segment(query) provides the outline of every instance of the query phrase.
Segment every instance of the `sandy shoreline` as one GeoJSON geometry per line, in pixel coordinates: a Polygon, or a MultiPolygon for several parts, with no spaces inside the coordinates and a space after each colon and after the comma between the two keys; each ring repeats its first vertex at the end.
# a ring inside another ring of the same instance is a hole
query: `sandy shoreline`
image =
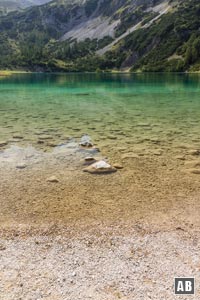
{"type": "MultiPolygon", "coordinates": [[[[199,252],[200,248],[199,239],[199,232],[183,229],[155,231],[141,224],[123,224],[123,226],[106,227],[101,225],[95,228],[88,228],[87,232],[83,232],[73,235],[73,229],[67,228],[59,229],[56,235],[40,235],[15,237],[7,239],[0,239],[0,260],[1,270],[0,275],[1,283],[0,295],[2,300],[29,299],[68,300],[79,299],[90,299],[109,300],[124,299],[128,300],[137,299],[174,299],[173,284],[175,276],[195,276],[197,283],[199,279],[199,252]]],[[[190,299],[198,299],[199,290],[197,287],[196,295],[190,299]]],[[[186,300],[189,298],[184,296],[176,298],[186,300]]]]}
{"type": "MultiPolygon", "coordinates": [[[[41,160],[29,165],[23,169],[19,169],[12,163],[2,163],[0,170],[0,176],[1,180],[0,191],[1,213],[0,224],[4,226],[6,224],[41,224],[58,222],[62,224],[80,222],[88,223],[97,221],[114,222],[119,222],[125,220],[132,220],[136,221],[142,219],[149,220],[161,223],[165,221],[169,222],[170,218],[178,224],[185,219],[199,227],[198,215],[199,211],[199,175],[190,173],[187,166],[188,162],[173,158],[164,155],[160,156],[137,157],[127,158],[121,161],[113,157],[109,158],[111,162],[120,162],[124,168],[116,173],[105,176],[98,176],[87,174],[82,171],[84,167],[80,157],[76,157],[74,162],[71,156],[65,159],[63,155],[41,160]],[[51,176],[56,176],[59,182],[55,183],[50,183],[46,180],[51,176]]],[[[190,163],[197,163],[196,157],[190,163]]]]}
{"type": "Polygon", "coordinates": [[[37,151],[27,156],[26,168],[17,168],[14,152],[1,156],[0,163],[0,278],[0,296],[2,300],[31,299],[66,300],[85,299],[103,300],[122,299],[174,299],[173,288],[173,276],[195,276],[198,281],[199,273],[199,247],[200,229],[199,175],[190,172],[191,165],[197,163],[198,155],[191,153],[191,149],[181,149],[182,158],[178,152],[152,150],[142,155],[130,155],[113,148],[101,151],[98,156],[109,156],[109,163],[119,163],[124,167],[116,173],[100,176],[83,173],[83,157],[79,154],[66,156],[65,152],[45,153],[41,155],[37,151]],[[53,183],[46,181],[49,176],[56,176],[59,182],[53,183]]]}

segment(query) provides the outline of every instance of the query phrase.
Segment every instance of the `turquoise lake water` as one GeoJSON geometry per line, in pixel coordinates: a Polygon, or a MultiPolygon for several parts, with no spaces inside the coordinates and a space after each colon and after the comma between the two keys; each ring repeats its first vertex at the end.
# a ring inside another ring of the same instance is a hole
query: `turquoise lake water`
{"type": "Polygon", "coordinates": [[[0,78],[0,141],[6,140],[9,144],[32,145],[36,147],[48,147],[49,143],[59,144],[71,137],[79,138],[85,133],[89,134],[97,145],[135,145],[142,144],[151,146],[159,143],[159,147],[171,147],[183,144],[190,144],[200,148],[200,75],[182,74],[126,74],[122,75],[118,74],[17,74],[10,77],[0,78]]]}

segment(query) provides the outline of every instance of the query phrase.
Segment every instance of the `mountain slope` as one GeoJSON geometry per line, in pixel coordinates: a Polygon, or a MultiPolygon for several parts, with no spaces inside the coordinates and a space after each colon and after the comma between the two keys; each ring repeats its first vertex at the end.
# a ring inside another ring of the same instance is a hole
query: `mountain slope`
{"type": "Polygon", "coordinates": [[[37,5],[41,5],[45,3],[52,1],[50,0],[0,0],[0,13],[2,14],[6,14],[12,11],[14,11],[24,9],[31,6],[37,5]]]}
{"type": "Polygon", "coordinates": [[[0,68],[23,68],[33,70],[45,70],[87,71],[116,69],[121,70],[130,69],[134,71],[138,70],[147,71],[172,71],[199,70],[199,51],[200,5],[198,0],[189,0],[185,2],[174,0],[98,0],[57,0],[38,7],[33,7],[23,12],[17,12],[0,18],[0,68]]]}
{"type": "Polygon", "coordinates": [[[151,27],[149,26],[163,15],[167,13],[171,8],[171,7],[169,4],[169,2],[163,2],[160,6],[160,4],[156,5],[158,6],[152,7],[152,11],[154,11],[158,13],[148,21],[144,23],[144,20],[141,21],[129,28],[121,35],[118,37],[114,39],[114,41],[103,48],[97,51],[97,54],[102,55],[112,49],[116,44],[127,36],[139,29],[142,28],[146,28],[151,27]]]}
{"type": "Polygon", "coordinates": [[[200,21],[200,4],[198,0],[193,0],[182,3],[173,10],[153,24],[148,28],[142,28],[132,33],[116,45],[110,52],[106,54],[106,59],[110,61],[110,65],[116,66],[116,60],[121,69],[129,67],[132,67],[132,70],[151,71],[184,71],[188,70],[193,71],[199,71],[200,67],[200,39],[199,35],[200,21]]]}

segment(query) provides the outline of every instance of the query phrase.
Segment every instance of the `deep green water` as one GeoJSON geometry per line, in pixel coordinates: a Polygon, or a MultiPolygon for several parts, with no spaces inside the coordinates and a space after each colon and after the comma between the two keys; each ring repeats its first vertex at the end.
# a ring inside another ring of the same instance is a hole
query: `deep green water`
{"type": "Polygon", "coordinates": [[[49,142],[58,143],[65,141],[69,137],[80,137],[83,133],[88,133],[98,145],[131,145],[145,145],[152,146],[158,143],[160,147],[171,147],[183,144],[190,144],[200,148],[200,75],[166,74],[111,75],[93,74],[18,74],[5,78],[0,78],[0,141],[7,140],[11,144],[33,145],[39,147],[45,147],[49,142]],[[43,140],[45,144],[38,144],[38,140],[43,140]]]}

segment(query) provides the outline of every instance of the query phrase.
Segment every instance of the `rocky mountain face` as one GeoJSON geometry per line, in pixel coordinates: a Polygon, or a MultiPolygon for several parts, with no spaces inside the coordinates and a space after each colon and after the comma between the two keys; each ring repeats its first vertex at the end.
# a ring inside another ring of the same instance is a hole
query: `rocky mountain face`
{"type": "Polygon", "coordinates": [[[21,10],[26,8],[29,7],[36,5],[41,5],[45,3],[50,2],[50,0],[0,0],[0,12],[3,16],[4,13],[4,15],[12,11],[21,10]]]}
{"type": "Polygon", "coordinates": [[[126,31],[130,27],[135,24],[146,16],[153,15],[158,7],[166,4],[166,1],[160,0],[134,0],[130,1],[118,0],[100,0],[98,1],[94,0],[91,0],[84,2],[79,6],[79,9],[75,9],[73,19],[71,19],[66,29],[66,33],[62,38],[62,40],[66,40],[70,38],[74,38],[78,41],[84,40],[87,38],[93,39],[95,38],[100,39],[106,36],[114,37],[126,31]]]}
{"type": "MultiPolygon", "coordinates": [[[[196,57],[188,61],[190,44],[194,42],[198,44],[196,35],[198,35],[200,5],[197,0],[180,1],[176,0],[54,0],[46,4],[29,8],[22,12],[16,12],[0,17],[0,68],[21,68],[41,70],[89,71],[111,69],[152,70],[184,70],[198,62],[198,47],[194,43],[194,49],[191,55],[196,57]]],[[[34,4],[41,4],[39,0],[34,0],[34,4]]]]}

